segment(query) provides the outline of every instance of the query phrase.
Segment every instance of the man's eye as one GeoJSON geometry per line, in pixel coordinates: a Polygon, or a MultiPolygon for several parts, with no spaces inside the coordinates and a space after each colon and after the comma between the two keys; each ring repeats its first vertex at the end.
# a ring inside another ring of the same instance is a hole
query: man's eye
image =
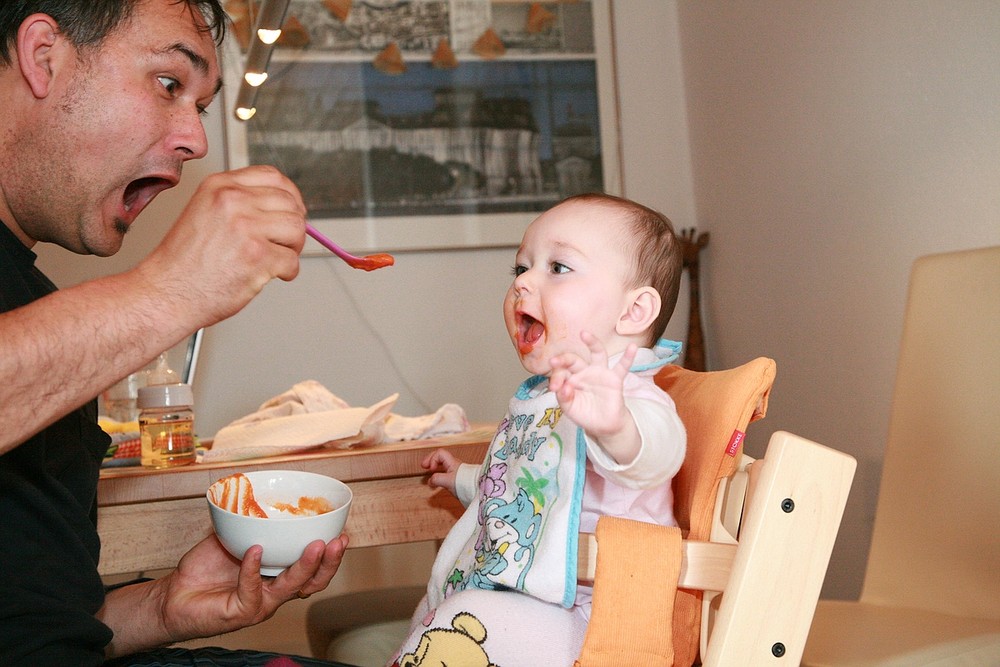
{"type": "Polygon", "coordinates": [[[178,91],[180,87],[180,82],[175,78],[167,76],[158,76],[157,79],[171,95],[175,95],[178,91]]]}
{"type": "Polygon", "coordinates": [[[553,262],[551,265],[551,269],[553,273],[557,274],[568,273],[571,269],[567,266],[561,263],[557,262],[553,262]]]}

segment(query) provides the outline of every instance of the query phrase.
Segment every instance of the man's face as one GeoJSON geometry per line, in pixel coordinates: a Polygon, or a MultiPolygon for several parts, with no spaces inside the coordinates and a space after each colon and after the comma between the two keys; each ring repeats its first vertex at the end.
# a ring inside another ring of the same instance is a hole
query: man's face
{"type": "Polygon", "coordinates": [[[82,60],[66,59],[63,71],[55,73],[53,89],[22,155],[26,171],[19,192],[9,198],[20,226],[33,240],[55,242],[76,252],[108,256],[120,250],[124,233],[147,204],[162,191],[179,183],[183,161],[205,156],[208,144],[200,116],[218,91],[220,76],[214,41],[199,12],[172,0],[145,0],[137,6],[132,17],[98,47],[82,51],[82,60]]]}

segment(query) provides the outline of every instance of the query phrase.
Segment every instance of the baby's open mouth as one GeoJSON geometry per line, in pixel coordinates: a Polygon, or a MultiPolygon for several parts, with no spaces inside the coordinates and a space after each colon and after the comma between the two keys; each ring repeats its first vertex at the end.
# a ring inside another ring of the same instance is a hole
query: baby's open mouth
{"type": "Polygon", "coordinates": [[[544,325],[540,321],[529,315],[522,313],[518,315],[518,331],[521,344],[530,348],[541,339],[545,330],[544,325]]]}

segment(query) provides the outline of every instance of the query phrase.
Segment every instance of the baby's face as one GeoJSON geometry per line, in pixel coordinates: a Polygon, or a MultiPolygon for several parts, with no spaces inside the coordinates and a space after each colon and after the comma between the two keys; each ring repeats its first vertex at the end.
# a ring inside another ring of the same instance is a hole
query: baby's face
{"type": "Polygon", "coordinates": [[[543,214],[528,226],[516,256],[513,282],[504,300],[504,319],[510,337],[525,369],[534,374],[548,375],[551,370],[550,360],[553,356],[566,352],[574,352],[589,361],[589,350],[580,338],[581,331],[588,331],[604,344],[609,356],[625,350],[626,343],[616,332],[617,323],[628,308],[630,290],[626,288],[626,281],[631,273],[626,246],[627,236],[620,212],[613,207],[589,202],[574,201],[561,204],[543,214]]]}

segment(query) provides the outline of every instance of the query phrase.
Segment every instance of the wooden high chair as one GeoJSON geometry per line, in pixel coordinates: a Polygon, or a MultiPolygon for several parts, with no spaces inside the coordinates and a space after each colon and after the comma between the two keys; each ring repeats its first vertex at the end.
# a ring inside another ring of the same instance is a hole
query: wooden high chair
{"type": "Polygon", "coordinates": [[[581,549],[581,577],[595,578],[594,608],[579,666],[584,667],[619,665],[691,665],[700,658],[703,665],[798,665],[856,467],[854,458],[787,432],[774,433],[763,459],[755,461],[741,454],[746,424],[763,416],[774,375],[774,362],[760,358],[736,369],[701,374],[670,366],[659,374],[656,381],[672,395],[688,431],[688,457],[674,484],[675,510],[681,531],[624,520],[600,520],[595,538],[582,542],[591,548],[607,541],[607,563],[602,562],[605,552],[588,549],[581,549]],[[634,621],[649,617],[657,619],[644,631],[634,621]]]}
{"type": "MultiPolygon", "coordinates": [[[[583,580],[595,580],[593,617],[579,664],[583,667],[644,665],[690,665],[697,660],[700,646],[705,665],[798,665],[855,469],[853,458],[786,432],[774,433],[764,458],[755,463],[741,453],[747,425],[764,415],[775,372],[773,360],[760,358],[730,371],[696,372],[673,366],[662,369],[656,381],[672,395],[688,431],[688,456],[674,483],[675,511],[681,531],[624,520],[600,520],[596,535],[581,538],[580,571],[583,580]]],[[[334,641],[325,657],[356,665],[362,661],[342,646],[369,646],[387,631],[384,624],[370,633],[361,627],[349,630],[350,642],[334,641]]],[[[333,598],[316,603],[323,608],[310,617],[336,617],[339,601],[333,598]]]]}

